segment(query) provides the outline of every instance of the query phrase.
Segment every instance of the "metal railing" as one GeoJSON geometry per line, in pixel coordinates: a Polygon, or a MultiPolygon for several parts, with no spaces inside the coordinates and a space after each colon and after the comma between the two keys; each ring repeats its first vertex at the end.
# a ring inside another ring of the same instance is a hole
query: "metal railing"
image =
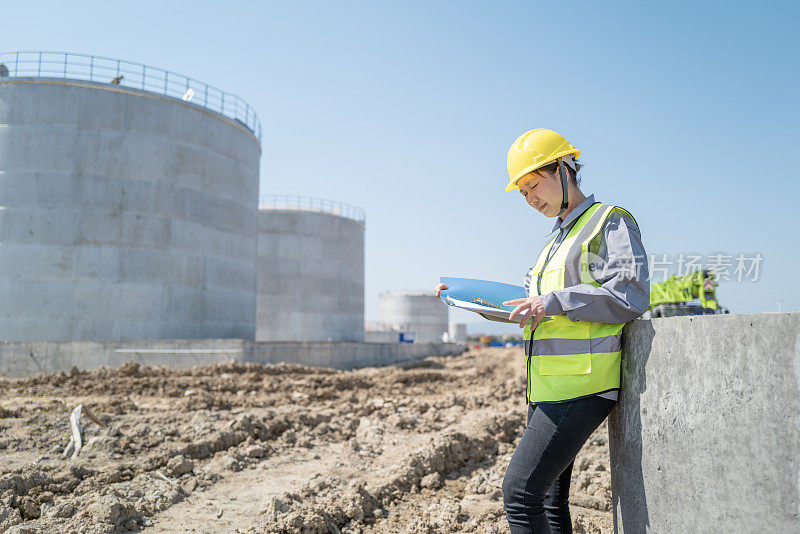
{"type": "Polygon", "coordinates": [[[229,93],[190,77],[156,67],[134,62],[111,58],[74,53],[50,51],[18,51],[14,52],[0,52],[0,82],[4,77],[49,78],[84,80],[137,89],[179,99],[219,113],[241,124],[253,133],[256,138],[261,142],[261,126],[258,116],[253,108],[237,95],[229,93]]]}
{"type": "Polygon", "coordinates": [[[274,210],[307,211],[328,213],[347,218],[365,225],[366,218],[364,210],[359,207],[344,203],[325,199],[303,196],[279,195],[261,195],[259,199],[259,209],[264,210],[274,210]]]}

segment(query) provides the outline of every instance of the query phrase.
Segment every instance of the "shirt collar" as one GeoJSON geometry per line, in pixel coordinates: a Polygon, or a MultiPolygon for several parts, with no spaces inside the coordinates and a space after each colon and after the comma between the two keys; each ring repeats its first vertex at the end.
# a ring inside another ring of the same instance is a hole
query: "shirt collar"
{"type": "Polygon", "coordinates": [[[566,227],[579,217],[590,207],[595,203],[594,195],[592,194],[576,206],[563,221],[558,217],[556,217],[556,222],[550,233],[552,233],[561,228],[566,227]]]}

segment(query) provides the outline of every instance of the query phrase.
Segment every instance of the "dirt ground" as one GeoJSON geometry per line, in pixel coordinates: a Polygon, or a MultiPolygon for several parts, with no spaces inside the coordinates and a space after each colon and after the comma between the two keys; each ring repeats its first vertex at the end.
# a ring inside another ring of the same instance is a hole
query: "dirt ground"
{"type": "MultiPolygon", "coordinates": [[[[25,533],[195,532],[200,533],[397,533],[508,532],[500,495],[503,473],[525,426],[524,362],[518,349],[472,350],[458,357],[433,357],[405,365],[342,371],[287,364],[267,365],[230,363],[179,370],[128,363],[122,367],[44,375],[26,379],[0,379],[0,532],[25,533]],[[81,402],[101,420],[103,427],[84,417],[85,444],[78,459],[66,459],[61,454],[70,439],[69,414],[81,402]]],[[[610,478],[605,422],[589,440],[575,461],[571,492],[574,533],[612,533],[610,478]]]]}

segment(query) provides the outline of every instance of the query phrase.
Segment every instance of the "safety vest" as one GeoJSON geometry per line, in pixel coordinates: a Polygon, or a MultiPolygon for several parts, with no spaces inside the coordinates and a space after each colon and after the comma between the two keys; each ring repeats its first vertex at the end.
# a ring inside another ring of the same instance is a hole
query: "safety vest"
{"type": "MultiPolygon", "coordinates": [[[[620,388],[621,338],[624,324],[572,321],[565,315],[543,317],[531,334],[530,324],[525,326],[523,337],[526,349],[527,381],[526,399],[533,403],[561,402],[620,388]]],[[[603,236],[603,228],[610,215],[616,212],[634,218],[623,208],[602,204],[598,202],[586,210],[574,223],[561,243],[555,246],[557,234],[545,246],[531,272],[529,295],[543,295],[552,291],[584,283],[601,286],[592,275],[592,270],[598,266],[591,263],[591,254],[596,254],[603,236]]]]}

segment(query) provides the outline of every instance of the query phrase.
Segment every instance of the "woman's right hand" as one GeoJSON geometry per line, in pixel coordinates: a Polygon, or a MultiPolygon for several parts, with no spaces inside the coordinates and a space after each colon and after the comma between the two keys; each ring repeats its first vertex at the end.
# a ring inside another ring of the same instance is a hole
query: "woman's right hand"
{"type": "Polygon", "coordinates": [[[437,285],[434,291],[436,297],[440,297],[440,295],[441,291],[449,289],[447,285],[443,283],[439,283],[441,284],[437,285]]]}

